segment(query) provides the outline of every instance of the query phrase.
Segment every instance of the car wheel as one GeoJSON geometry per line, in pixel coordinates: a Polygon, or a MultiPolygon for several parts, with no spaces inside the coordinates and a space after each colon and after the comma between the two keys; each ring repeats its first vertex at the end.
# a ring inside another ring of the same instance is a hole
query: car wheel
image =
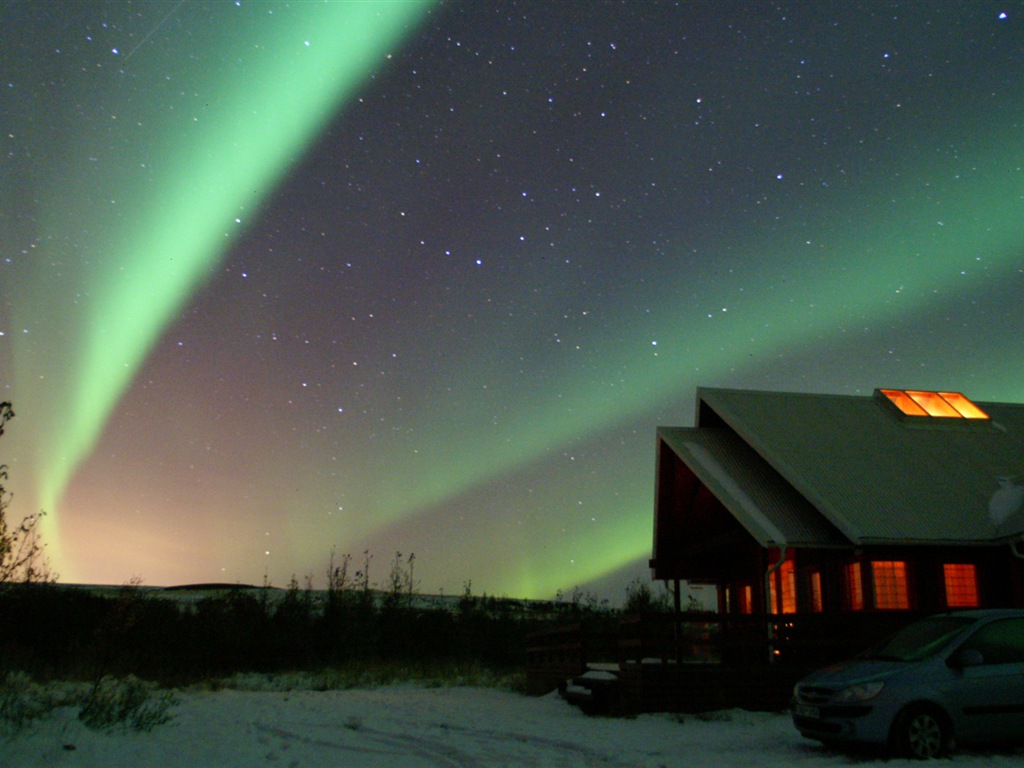
{"type": "Polygon", "coordinates": [[[938,757],[945,751],[949,736],[946,720],[940,712],[930,707],[910,707],[902,712],[895,721],[893,737],[896,747],[904,756],[923,760],[938,757]]]}

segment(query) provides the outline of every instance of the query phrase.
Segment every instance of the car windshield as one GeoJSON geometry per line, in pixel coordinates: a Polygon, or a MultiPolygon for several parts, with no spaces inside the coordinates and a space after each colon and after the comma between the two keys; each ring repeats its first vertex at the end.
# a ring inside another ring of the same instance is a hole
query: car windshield
{"type": "Polygon", "coordinates": [[[929,618],[915,622],[903,628],[887,641],[872,649],[866,654],[867,658],[900,661],[917,661],[926,658],[939,650],[955,635],[974,622],[969,617],[944,616],[929,618]]]}

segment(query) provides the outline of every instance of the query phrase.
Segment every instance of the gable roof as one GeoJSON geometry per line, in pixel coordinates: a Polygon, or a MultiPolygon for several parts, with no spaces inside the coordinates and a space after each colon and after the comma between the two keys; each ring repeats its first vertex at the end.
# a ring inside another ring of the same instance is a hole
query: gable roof
{"type": "Polygon", "coordinates": [[[819,546],[912,543],[974,544],[1007,541],[1024,535],[1024,404],[978,403],[992,418],[981,424],[952,419],[901,419],[875,397],[699,388],[696,428],[661,428],[658,435],[762,545],[777,544],[819,546]]]}
{"type": "Polygon", "coordinates": [[[693,472],[696,476],[729,511],[754,539],[764,546],[842,546],[848,544],[847,539],[780,475],[749,446],[727,428],[688,429],[684,428],[659,428],[658,436],[693,472]]]}

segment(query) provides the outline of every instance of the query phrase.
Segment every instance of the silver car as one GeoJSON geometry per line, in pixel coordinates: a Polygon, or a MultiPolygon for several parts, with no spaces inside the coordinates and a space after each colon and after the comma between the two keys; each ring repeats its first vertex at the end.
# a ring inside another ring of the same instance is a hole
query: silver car
{"type": "Polygon", "coordinates": [[[803,736],[828,743],[856,743],[888,745],[907,757],[933,758],[964,744],[1024,741],[1024,610],[966,610],[938,615],[909,624],[888,641],[854,659],[815,672],[795,685],[792,713],[795,726],[803,736]]]}

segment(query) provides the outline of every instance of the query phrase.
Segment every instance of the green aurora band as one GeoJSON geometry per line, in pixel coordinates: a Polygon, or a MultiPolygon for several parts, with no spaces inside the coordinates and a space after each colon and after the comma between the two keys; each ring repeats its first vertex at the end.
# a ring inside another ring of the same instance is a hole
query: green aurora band
{"type": "MultiPolygon", "coordinates": [[[[201,22],[209,66],[202,59],[182,65],[181,49],[145,39],[101,75],[108,113],[93,116],[107,127],[80,133],[75,149],[51,148],[72,158],[39,206],[46,218],[39,224],[38,238],[43,244],[32,257],[52,267],[31,275],[15,308],[15,325],[33,332],[14,337],[17,409],[36,429],[38,502],[49,515],[46,537],[54,560],[61,560],[58,511],[65,488],[100,436],[108,418],[162,332],[215,269],[231,241],[330,120],[432,5],[426,2],[368,3],[295,3],[271,16],[256,9],[244,20],[234,18],[235,8],[224,3],[218,19],[201,22]],[[118,99],[126,77],[147,82],[151,97],[141,103],[118,99]],[[56,326],[52,311],[59,306],[73,317],[56,326]],[[54,345],[40,349],[35,339],[51,339],[54,345]],[[54,264],[64,267],[55,279],[54,264]]],[[[179,2],[171,13],[190,12],[179,2]]]]}
{"type": "MultiPolygon", "coordinates": [[[[604,370],[626,371],[627,383],[610,389],[607,375],[583,376],[583,366],[530,393],[528,401],[510,392],[517,404],[500,429],[486,432],[486,443],[474,438],[481,432],[465,421],[479,395],[479,382],[496,380],[504,363],[484,346],[461,357],[466,366],[446,379],[466,386],[451,393],[458,410],[430,414],[432,422],[452,425],[434,452],[445,457],[443,466],[398,465],[380,487],[401,492],[375,498],[379,521],[408,520],[503,474],[510,474],[565,445],[592,439],[701,385],[712,386],[777,359],[845,345],[865,326],[905,326],[946,306],[953,315],[975,297],[977,274],[963,274],[981,262],[989,279],[1010,281],[1019,276],[1024,230],[1020,204],[1024,197],[1024,149],[1011,133],[993,133],[980,119],[954,136],[933,136],[934,143],[962,142],[962,133],[974,135],[960,158],[970,172],[961,176],[931,165],[928,157],[908,157],[862,184],[878,194],[805,201],[806,215],[834,222],[826,248],[801,261],[800,252],[808,250],[805,230],[778,231],[768,225],[745,241],[726,244],[731,254],[763,254],[761,274],[716,275],[701,284],[699,294],[681,284],[669,286],[646,345],[634,342],[642,334],[612,323],[581,344],[604,370]],[[691,307],[680,306],[680,296],[692,295],[691,307]],[[415,484],[400,482],[412,472],[415,484]]],[[[517,594],[539,597],[602,577],[650,554],[654,448],[651,473],[629,484],[588,539],[576,543],[588,555],[570,568],[540,562],[527,574],[515,563],[517,594]]],[[[1024,389],[1015,370],[999,366],[968,394],[978,399],[1024,399],[1024,389]]],[[[935,370],[933,387],[948,386],[949,370],[935,370]]],[[[949,329],[945,324],[934,329],[938,348],[949,329]]],[[[622,303],[643,306],[645,298],[626,299],[622,303]]],[[[919,378],[907,381],[906,386],[929,386],[919,378]]]]}
{"type": "MultiPolygon", "coordinates": [[[[652,306],[652,322],[640,329],[612,318],[578,343],[594,365],[567,367],[526,393],[508,391],[506,419],[484,434],[471,419],[494,410],[481,393],[480,381],[501,381],[508,363],[491,338],[471,344],[443,375],[454,391],[411,427],[434,445],[416,458],[394,458],[353,493],[373,508],[373,528],[413,522],[540,462],[566,444],[597,441],[623,424],[691,394],[695,385],[714,385],[782,358],[847,345],[863,325],[905,325],[966,301],[980,288],[964,266],[982,258],[990,279],[1017,276],[1024,242],[1024,150],[1015,131],[995,132],[985,126],[985,110],[940,127],[919,145],[961,143],[964,176],[954,178],[922,152],[866,176],[846,193],[808,193],[801,207],[817,240],[827,230],[828,242],[807,245],[806,229],[770,222],[744,239],[725,242],[679,284],[658,286],[651,296],[621,296],[623,306],[652,306]],[[715,264],[730,257],[746,267],[723,276],[715,264]],[[623,373],[616,387],[592,368],[623,373]]],[[[152,102],[121,105],[104,115],[109,135],[90,134],[61,179],[41,195],[40,259],[63,266],[63,277],[54,283],[52,270],[23,275],[15,325],[34,332],[14,337],[17,411],[35,430],[39,505],[51,513],[48,541],[59,560],[59,508],[63,494],[153,345],[219,263],[227,245],[372,69],[429,6],[410,3],[298,3],[267,28],[212,27],[206,46],[221,61],[245,59],[244,75],[211,67],[204,77],[181,71],[180,54],[146,42],[107,76],[115,97],[118,77],[145,77],[152,81],[152,102]],[[167,71],[188,79],[190,98],[171,113],[166,109],[181,84],[162,82],[167,71]],[[363,41],[350,47],[329,45],[337,39],[363,41]],[[41,404],[57,402],[63,407],[45,413],[41,404]],[[61,304],[60,320],[49,309],[61,304]],[[56,340],[38,347],[37,337],[56,340]]],[[[527,545],[498,567],[520,597],[541,597],[614,571],[650,553],[651,473],[626,482],[599,525],[575,544],[588,557],[571,568],[527,545]]],[[[1016,372],[1001,368],[970,396],[976,399],[1024,399],[1016,372]]],[[[475,523],[486,536],[506,535],[495,522],[475,523]]],[[[296,543],[309,534],[298,519],[289,535],[296,543]]],[[[1013,119],[1005,114],[1002,125],[1024,124],[1024,109],[1013,119]]]]}

